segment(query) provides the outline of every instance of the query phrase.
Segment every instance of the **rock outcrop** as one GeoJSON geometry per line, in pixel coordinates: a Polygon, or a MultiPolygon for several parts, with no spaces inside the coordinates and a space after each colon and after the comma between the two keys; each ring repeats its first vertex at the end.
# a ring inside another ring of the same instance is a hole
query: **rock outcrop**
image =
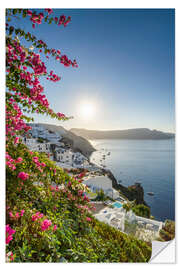
{"type": "Polygon", "coordinates": [[[146,202],[144,200],[144,190],[141,184],[135,184],[131,186],[126,187],[122,185],[117,183],[116,179],[110,170],[107,170],[103,169],[103,172],[107,174],[107,175],[112,181],[112,185],[114,189],[119,190],[120,190],[123,195],[129,200],[131,201],[134,200],[136,201],[136,204],[143,204],[147,206],[148,206],[146,202]]]}

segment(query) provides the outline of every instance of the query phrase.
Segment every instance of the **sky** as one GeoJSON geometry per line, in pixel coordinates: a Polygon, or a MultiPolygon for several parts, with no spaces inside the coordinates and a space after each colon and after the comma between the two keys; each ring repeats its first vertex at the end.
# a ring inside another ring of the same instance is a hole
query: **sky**
{"type": "Polygon", "coordinates": [[[13,20],[15,25],[34,34],[47,43],[50,48],[59,49],[71,59],[76,58],[79,68],[67,68],[52,59],[46,62],[49,70],[53,70],[62,77],[61,81],[54,83],[42,80],[51,108],[57,112],[61,112],[74,117],[73,119],[65,122],[60,122],[45,116],[34,115],[35,122],[49,123],[61,125],[68,129],[73,128],[81,128],[101,130],[111,130],[135,128],[148,128],[171,132],[175,132],[175,120],[174,49],[174,16],[174,9],[54,9],[53,17],[64,14],[73,18],[67,27],[59,27],[55,24],[51,25],[44,23],[33,29],[28,19],[22,20],[13,20]]]}

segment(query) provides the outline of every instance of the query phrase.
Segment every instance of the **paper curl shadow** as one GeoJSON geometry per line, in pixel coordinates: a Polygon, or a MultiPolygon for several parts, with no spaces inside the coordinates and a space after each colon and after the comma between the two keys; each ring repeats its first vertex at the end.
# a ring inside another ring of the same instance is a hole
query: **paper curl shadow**
{"type": "Polygon", "coordinates": [[[153,261],[167,246],[173,242],[171,241],[174,241],[174,239],[170,241],[163,242],[157,241],[152,241],[152,253],[151,257],[149,261],[149,263],[153,263],[152,259],[153,261]]]}

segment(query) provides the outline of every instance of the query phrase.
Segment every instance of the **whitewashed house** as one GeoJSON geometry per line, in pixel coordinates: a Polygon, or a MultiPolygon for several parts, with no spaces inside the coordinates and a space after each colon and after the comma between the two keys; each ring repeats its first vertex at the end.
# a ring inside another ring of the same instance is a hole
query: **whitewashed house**
{"type": "Polygon", "coordinates": [[[39,137],[39,133],[40,135],[42,131],[43,133],[45,129],[41,126],[37,125],[39,124],[33,124],[35,125],[28,124],[30,125],[32,129],[31,128],[30,132],[34,138],[38,138],[39,137]]]}
{"type": "Polygon", "coordinates": [[[38,137],[45,139],[51,142],[52,143],[58,143],[62,138],[58,133],[52,132],[47,131],[49,130],[45,130],[40,132],[38,137]]]}
{"type": "Polygon", "coordinates": [[[30,138],[24,137],[23,140],[23,142],[30,150],[34,151],[38,151],[37,144],[37,140],[34,138],[30,138]]]}
{"type": "Polygon", "coordinates": [[[79,164],[82,168],[83,165],[84,167],[89,165],[88,159],[82,154],[79,152],[75,152],[74,154],[74,158],[73,162],[74,160],[74,164],[77,168],[79,164]]]}
{"type": "Polygon", "coordinates": [[[124,231],[125,227],[125,215],[126,215],[123,211],[119,210],[120,211],[116,211],[116,213],[115,213],[113,218],[113,215],[109,222],[109,225],[114,227],[120,230],[120,231],[124,231]]]}
{"type": "Polygon", "coordinates": [[[24,137],[23,140],[23,142],[30,150],[35,151],[41,152],[50,153],[50,147],[51,143],[43,142],[45,143],[38,143],[36,139],[34,138],[30,138],[24,137]]]}
{"type": "Polygon", "coordinates": [[[62,136],[61,136],[56,132],[49,131],[49,130],[40,125],[36,124],[32,125],[30,123],[31,128],[32,128],[30,132],[31,135],[32,133],[32,137],[37,138],[38,138],[38,137],[49,141],[53,143],[58,143],[62,138],[62,136]]]}
{"type": "Polygon", "coordinates": [[[119,197],[119,192],[112,187],[112,181],[106,176],[98,176],[94,177],[91,177],[87,179],[86,179],[82,182],[87,185],[92,191],[93,192],[94,192],[98,191],[102,189],[106,195],[110,197],[111,198],[115,199],[119,197]]]}
{"type": "Polygon", "coordinates": [[[50,147],[51,143],[47,142],[49,143],[39,143],[37,144],[37,148],[38,150],[36,151],[41,152],[50,153],[50,147]]]}
{"type": "Polygon", "coordinates": [[[159,236],[159,232],[162,228],[164,224],[162,221],[159,221],[155,220],[142,217],[138,216],[134,216],[136,217],[136,221],[138,224],[139,225],[146,228],[147,229],[153,230],[157,238],[159,236]]]}
{"type": "Polygon", "coordinates": [[[74,157],[74,153],[69,149],[59,148],[61,147],[57,148],[56,147],[55,153],[55,157],[56,161],[64,163],[72,164],[73,162],[74,157]]]}
{"type": "Polygon", "coordinates": [[[94,215],[98,220],[110,225],[111,226],[116,228],[120,230],[120,231],[124,231],[125,227],[125,217],[126,213],[125,212],[122,208],[118,209],[111,209],[107,207],[108,208],[105,208],[98,213],[94,215]]]}

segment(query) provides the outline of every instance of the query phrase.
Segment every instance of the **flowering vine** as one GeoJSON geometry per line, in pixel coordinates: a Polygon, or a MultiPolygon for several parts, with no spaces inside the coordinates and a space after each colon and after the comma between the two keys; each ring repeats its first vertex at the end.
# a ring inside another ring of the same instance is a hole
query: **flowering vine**
{"type": "Polygon", "coordinates": [[[23,251],[18,254],[12,248],[11,243],[15,242],[20,244],[27,241],[35,250],[41,242],[45,245],[47,233],[52,241],[51,235],[56,234],[55,238],[59,237],[59,231],[62,230],[63,215],[69,216],[68,207],[74,210],[79,219],[77,224],[89,223],[91,221],[89,214],[93,207],[85,193],[87,189],[81,182],[82,174],[78,175],[77,179],[71,177],[49,160],[47,155],[39,154],[29,150],[22,142],[22,135],[26,135],[31,128],[27,123],[33,120],[28,113],[36,113],[48,115],[59,120],[66,120],[70,118],[61,112],[55,112],[51,109],[47,98],[44,93],[44,87],[40,80],[41,76],[53,83],[59,83],[62,78],[52,70],[48,70],[45,63],[41,58],[41,54],[45,54],[47,60],[53,56],[55,60],[67,67],[78,67],[76,60],[71,60],[64,54],[62,54],[60,49],[48,48],[47,44],[30,33],[19,28],[15,28],[11,23],[11,17],[28,18],[32,23],[32,28],[35,28],[43,22],[50,24],[54,23],[58,26],[67,26],[71,20],[70,16],[61,15],[58,17],[53,17],[53,10],[48,8],[43,12],[38,12],[34,10],[26,9],[6,9],[7,20],[6,27],[6,156],[7,178],[6,192],[7,196],[6,237],[7,251],[7,261],[15,261],[24,258],[23,251]],[[25,41],[31,43],[29,47],[20,42],[18,35],[25,41]],[[56,213],[57,217],[52,215],[52,213],[56,213]],[[61,214],[61,219],[56,218],[61,214]]]}

